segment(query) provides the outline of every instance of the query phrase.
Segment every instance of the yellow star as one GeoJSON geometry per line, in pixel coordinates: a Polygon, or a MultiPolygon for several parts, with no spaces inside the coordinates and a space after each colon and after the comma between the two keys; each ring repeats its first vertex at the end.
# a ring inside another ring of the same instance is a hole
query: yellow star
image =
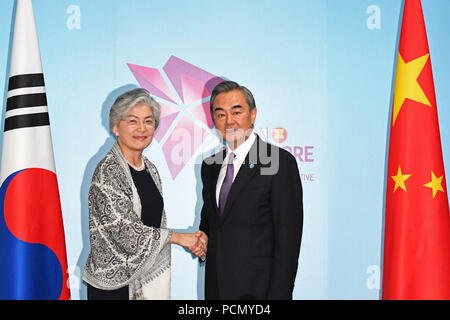
{"type": "Polygon", "coordinates": [[[396,191],[398,187],[399,187],[405,191],[407,191],[406,189],[405,182],[407,179],[411,177],[411,175],[403,175],[401,169],[399,165],[397,174],[396,176],[392,176],[392,178],[395,182],[394,192],[396,191]]]}
{"type": "Polygon", "coordinates": [[[433,191],[433,200],[438,191],[444,192],[444,190],[442,186],[442,182],[443,176],[439,177],[439,178],[436,177],[433,171],[431,171],[432,181],[424,185],[424,186],[432,189],[433,191]]]}
{"type": "Polygon", "coordinates": [[[425,65],[429,57],[429,53],[423,56],[407,63],[405,63],[399,52],[398,59],[394,92],[393,111],[393,126],[406,98],[413,100],[431,107],[431,104],[419,84],[417,80],[425,65]]]}

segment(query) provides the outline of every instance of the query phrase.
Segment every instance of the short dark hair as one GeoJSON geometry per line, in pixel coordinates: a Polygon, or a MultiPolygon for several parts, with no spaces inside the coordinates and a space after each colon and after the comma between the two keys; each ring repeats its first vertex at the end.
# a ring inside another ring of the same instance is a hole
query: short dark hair
{"type": "Polygon", "coordinates": [[[246,87],[242,86],[237,83],[233,81],[224,81],[215,86],[212,92],[210,100],[210,108],[211,114],[213,117],[213,113],[214,103],[216,98],[219,94],[229,92],[235,90],[240,90],[244,95],[249,106],[251,111],[256,107],[255,100],[252,93],[246,87]]]}

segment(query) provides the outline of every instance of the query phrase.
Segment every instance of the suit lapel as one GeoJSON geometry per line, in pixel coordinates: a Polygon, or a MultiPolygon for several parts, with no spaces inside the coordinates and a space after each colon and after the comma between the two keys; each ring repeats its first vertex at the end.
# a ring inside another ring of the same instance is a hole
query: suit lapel
{"type": "Polygon", "coordinates": [[[221,221],[223,222],[229,214],[232,208],[234,203],[239,196],[242,192],[245,187],[256,173],[260,171],[260,166],[259,159],[255,159],[258,161],[251,161],[250,155],[257,155],[257,153],[259,142],[259,137],[257,137],[255,141],[241,166],[237,175],[233,183],[228,196],[227,199],[221,221]]]}

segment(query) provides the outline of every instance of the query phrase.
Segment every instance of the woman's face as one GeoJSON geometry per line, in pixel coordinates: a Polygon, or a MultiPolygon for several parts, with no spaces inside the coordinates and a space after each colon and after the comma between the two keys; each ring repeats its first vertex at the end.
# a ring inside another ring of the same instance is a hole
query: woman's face
{"type": "Polygon", "coordinates": [[[113,129],[114,134],[117,136],[118,143],[124,153],[129,153],[142,152],[151,143],[155,129],[155,119],[151,107],[145,104],[139,103],[132,107],[124,118],[117,123],[113,129]]]}

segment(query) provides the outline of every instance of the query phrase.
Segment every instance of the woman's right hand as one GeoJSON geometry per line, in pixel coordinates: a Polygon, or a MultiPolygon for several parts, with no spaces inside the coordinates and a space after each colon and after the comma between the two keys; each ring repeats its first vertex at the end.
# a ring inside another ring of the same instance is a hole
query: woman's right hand
{"type": "Polygon", "coordinates": [[[189,233],[181,233],[173,232],[172,237],[169,243],[174,243],[184,247],[190,251],[195,255],[198,257],[201,257],[205,255],[207,249],[206,245],[200,238],[197,234],[189,233]]]}

